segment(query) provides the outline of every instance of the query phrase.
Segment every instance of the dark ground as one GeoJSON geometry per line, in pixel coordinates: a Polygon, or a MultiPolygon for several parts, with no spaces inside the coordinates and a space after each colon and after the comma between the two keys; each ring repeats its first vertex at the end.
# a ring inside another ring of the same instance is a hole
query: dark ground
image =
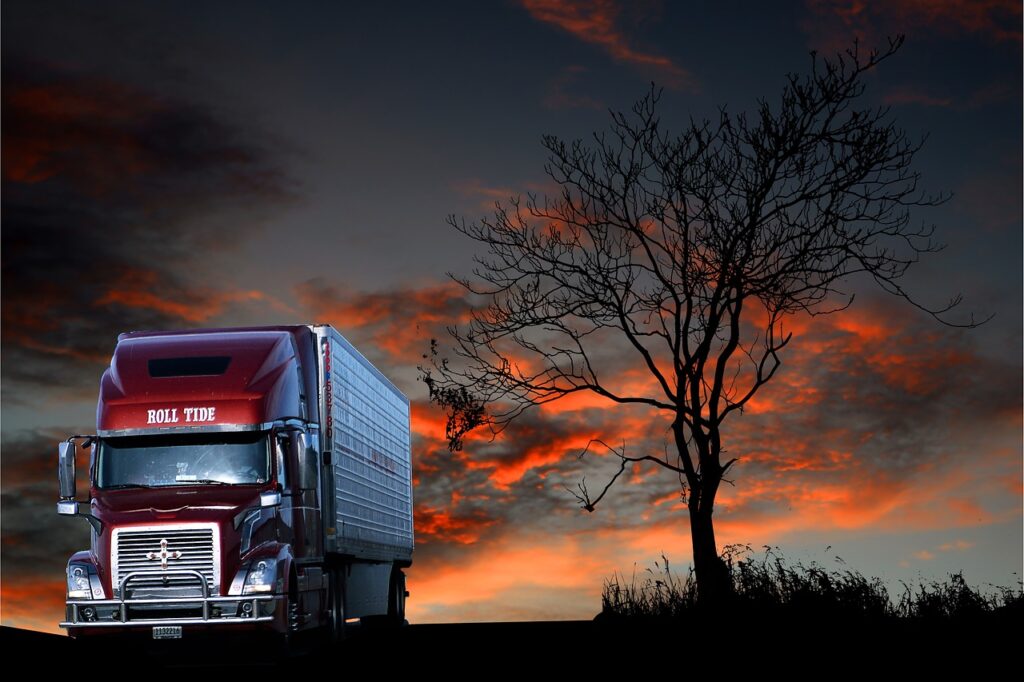
{"type": "Polygon", "coordinates": [[[412,625],[396,631],[370,630],[359,632],[333,648],[310,652],[275,663],[265,642],[248,640],[225,646],[223,642],[188,639],[174,641],[128,640],[106,645],[6,627],[0,628],[0,648],[9,660],[21,661],[25,672],[42,665],[65,677],[104,673],[119,678],[124,665],[143,679],[201,679],[205,674],[244,671],[253,674],[283,672],[282,665],[292,674],[327,672],[333,678],[349,673],[416,675],[438,673],[458,677],[487,677],[526,672],[543,677],[580,675],[606,677],[651,674],[685,677],[704,671],[728,677],[797,674],[802,677],[839,678],[860,670],[874,675],[902,672],[911,674],[968,672],[974,674],[1019,668],[1022,633],[1020,614],[980,622],[900,623],[877,626],[807,621],[798,623],[774,621],[709,623],[704,633],[674,625],[576,621],[423,625],[412,625]]]}

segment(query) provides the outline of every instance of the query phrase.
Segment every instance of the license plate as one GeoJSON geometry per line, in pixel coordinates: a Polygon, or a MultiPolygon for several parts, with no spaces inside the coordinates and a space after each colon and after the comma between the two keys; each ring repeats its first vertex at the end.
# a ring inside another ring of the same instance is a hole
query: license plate
{"type": "Polygon", "coordinates": [[[181,639],[182,635],[182,626],[153,626],[153,639],[181,639]]]}

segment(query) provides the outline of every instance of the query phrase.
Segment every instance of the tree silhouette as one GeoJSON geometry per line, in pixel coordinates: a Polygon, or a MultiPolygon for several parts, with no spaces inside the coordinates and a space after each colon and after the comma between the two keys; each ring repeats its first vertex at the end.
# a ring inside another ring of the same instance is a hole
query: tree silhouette
{"type": "Polygon", "coordinates": [[[496,434],[527,409],[587,391],[623,405],[643,405],[667,416],[674,444],[671,454],[627,454],[626,446],[605,446],[621,460],[618,470],[597,493],[581,482],[574,493],[585,510],[592,511],[631,463],[652,462],[678,476],[689,513],[694,563],[700,599],[714,602],[728,589],[728,579],[717,550],[712,516],[719,485],[737,459],[722,461],[724,426],[776,373],[793,334],[784,329],[788,314],[836,314],[854,301],[838,287],[858,273],[938,319],[960,302],[959,295],[937,310],[915,301],[899,281],[921,254],[938,250],[931,226],[912,226],[910,208],[940,204],[949,197],[920,192],[912,160],[922,146],[894,125],[887,108],[857,108],[865,73],[898,51],[904,39],[896,37],[885,50],[863,54],[857,45],[832,59],[812,58],[808,75],[789,75],[778,103],[760,100],[751,116],[721,110],[717,122],[691,120],[680,134],[666,132],[656,112],[660,94],[656,88],[634,105],[631,116],[613,112],[610,132],[594,134],[590,142],[542,138],[550,156],[545,171],[561,190],[555,198],[531,196],[496,205],[495,215],[471,224],[451,216],[448,223],[486,248],[470,277],[451,276],[484,302],[463,327],[450,327],[453,358],[443,357],[433,341],[428,366],[420,368],[432,400],[447,410],[450,449],[459,449],[467,432],[485,425],[496,434]],[[651,378],[652,391],[624,391],[597,358],[616,344],[651,378]]]}

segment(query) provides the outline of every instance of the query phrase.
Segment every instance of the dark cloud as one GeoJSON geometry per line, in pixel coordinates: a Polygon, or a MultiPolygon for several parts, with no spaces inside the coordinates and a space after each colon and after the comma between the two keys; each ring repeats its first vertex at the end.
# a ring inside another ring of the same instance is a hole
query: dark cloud
{"type": "MultiPolygon", "coordinates": [[[[3,453],[2,462],[3,491],[0,497],[0,532],[2,543],[4,581],[32,580],[61,582],[67,558],[74,552],[89,547],[89,526],[84,520],[61,517],[55,513],[58,494],[56,475],[57,443],[74,430],[55,428],[11,435],[5,432],[0,447],[3,453]]],[[[78,469],[80,489],[88,485],[86,472],[88,456],[81,450],[78,469]]]]}
{"type": "Polygon", "coordinates": [[[3,377],[48,386],[55,375],[94,379],[109,356],[118,333],[128,329],[196,326],[234,301],[261,297],[259,292],[222,292],[209,287],[199,279],[198,263],[211,253],[228,250],[259,222],[259,214],[290,199],[289,184],[272,152],[247,139],[211,110],[96,76],[70,72],[5,54],[3,70],[3,314],[3,377]]]}
{"type": "Polygon", "coordinates": [[[949,0],[942,2],[927,0],[893,0],[881,3],[867,3],[856,0],[805,0],[808,14],[803,23],[804,30],[808,32],[814,45],[823,49],[840,49],[848,47],[852,38],[857,38],[866,44],[878,43],[888,35],[924,30],[944,36],[976,35],[987,41],[1021,42],[1021,4],[1013,0],[949,0]]]}

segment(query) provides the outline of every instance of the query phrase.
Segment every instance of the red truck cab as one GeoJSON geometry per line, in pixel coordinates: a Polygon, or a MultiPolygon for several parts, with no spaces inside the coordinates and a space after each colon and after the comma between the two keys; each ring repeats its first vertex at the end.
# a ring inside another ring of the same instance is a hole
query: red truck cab
{"type": "Polygon", "coordinates": [[[60,446],[61,514],[83,516],[91,523],[91,549],[76,553],[68,562],[66,620],[60,624],[74,637],[131,631],[152,633],[153,638],[180,638],[191,631],[264,630],[287,638],[306,629],[327,628],[339,638],[350,618],[379,616],[403,623],[406,591],[402,569],[410,565],[412,549],[411,465],[408,400],[335,330],[325,324],[280,327],[123,333],[100,383],[96,435],[71,437],[60,446]],[[89,448],[89,502],[75,501],[75,452],[89,448]]]}

